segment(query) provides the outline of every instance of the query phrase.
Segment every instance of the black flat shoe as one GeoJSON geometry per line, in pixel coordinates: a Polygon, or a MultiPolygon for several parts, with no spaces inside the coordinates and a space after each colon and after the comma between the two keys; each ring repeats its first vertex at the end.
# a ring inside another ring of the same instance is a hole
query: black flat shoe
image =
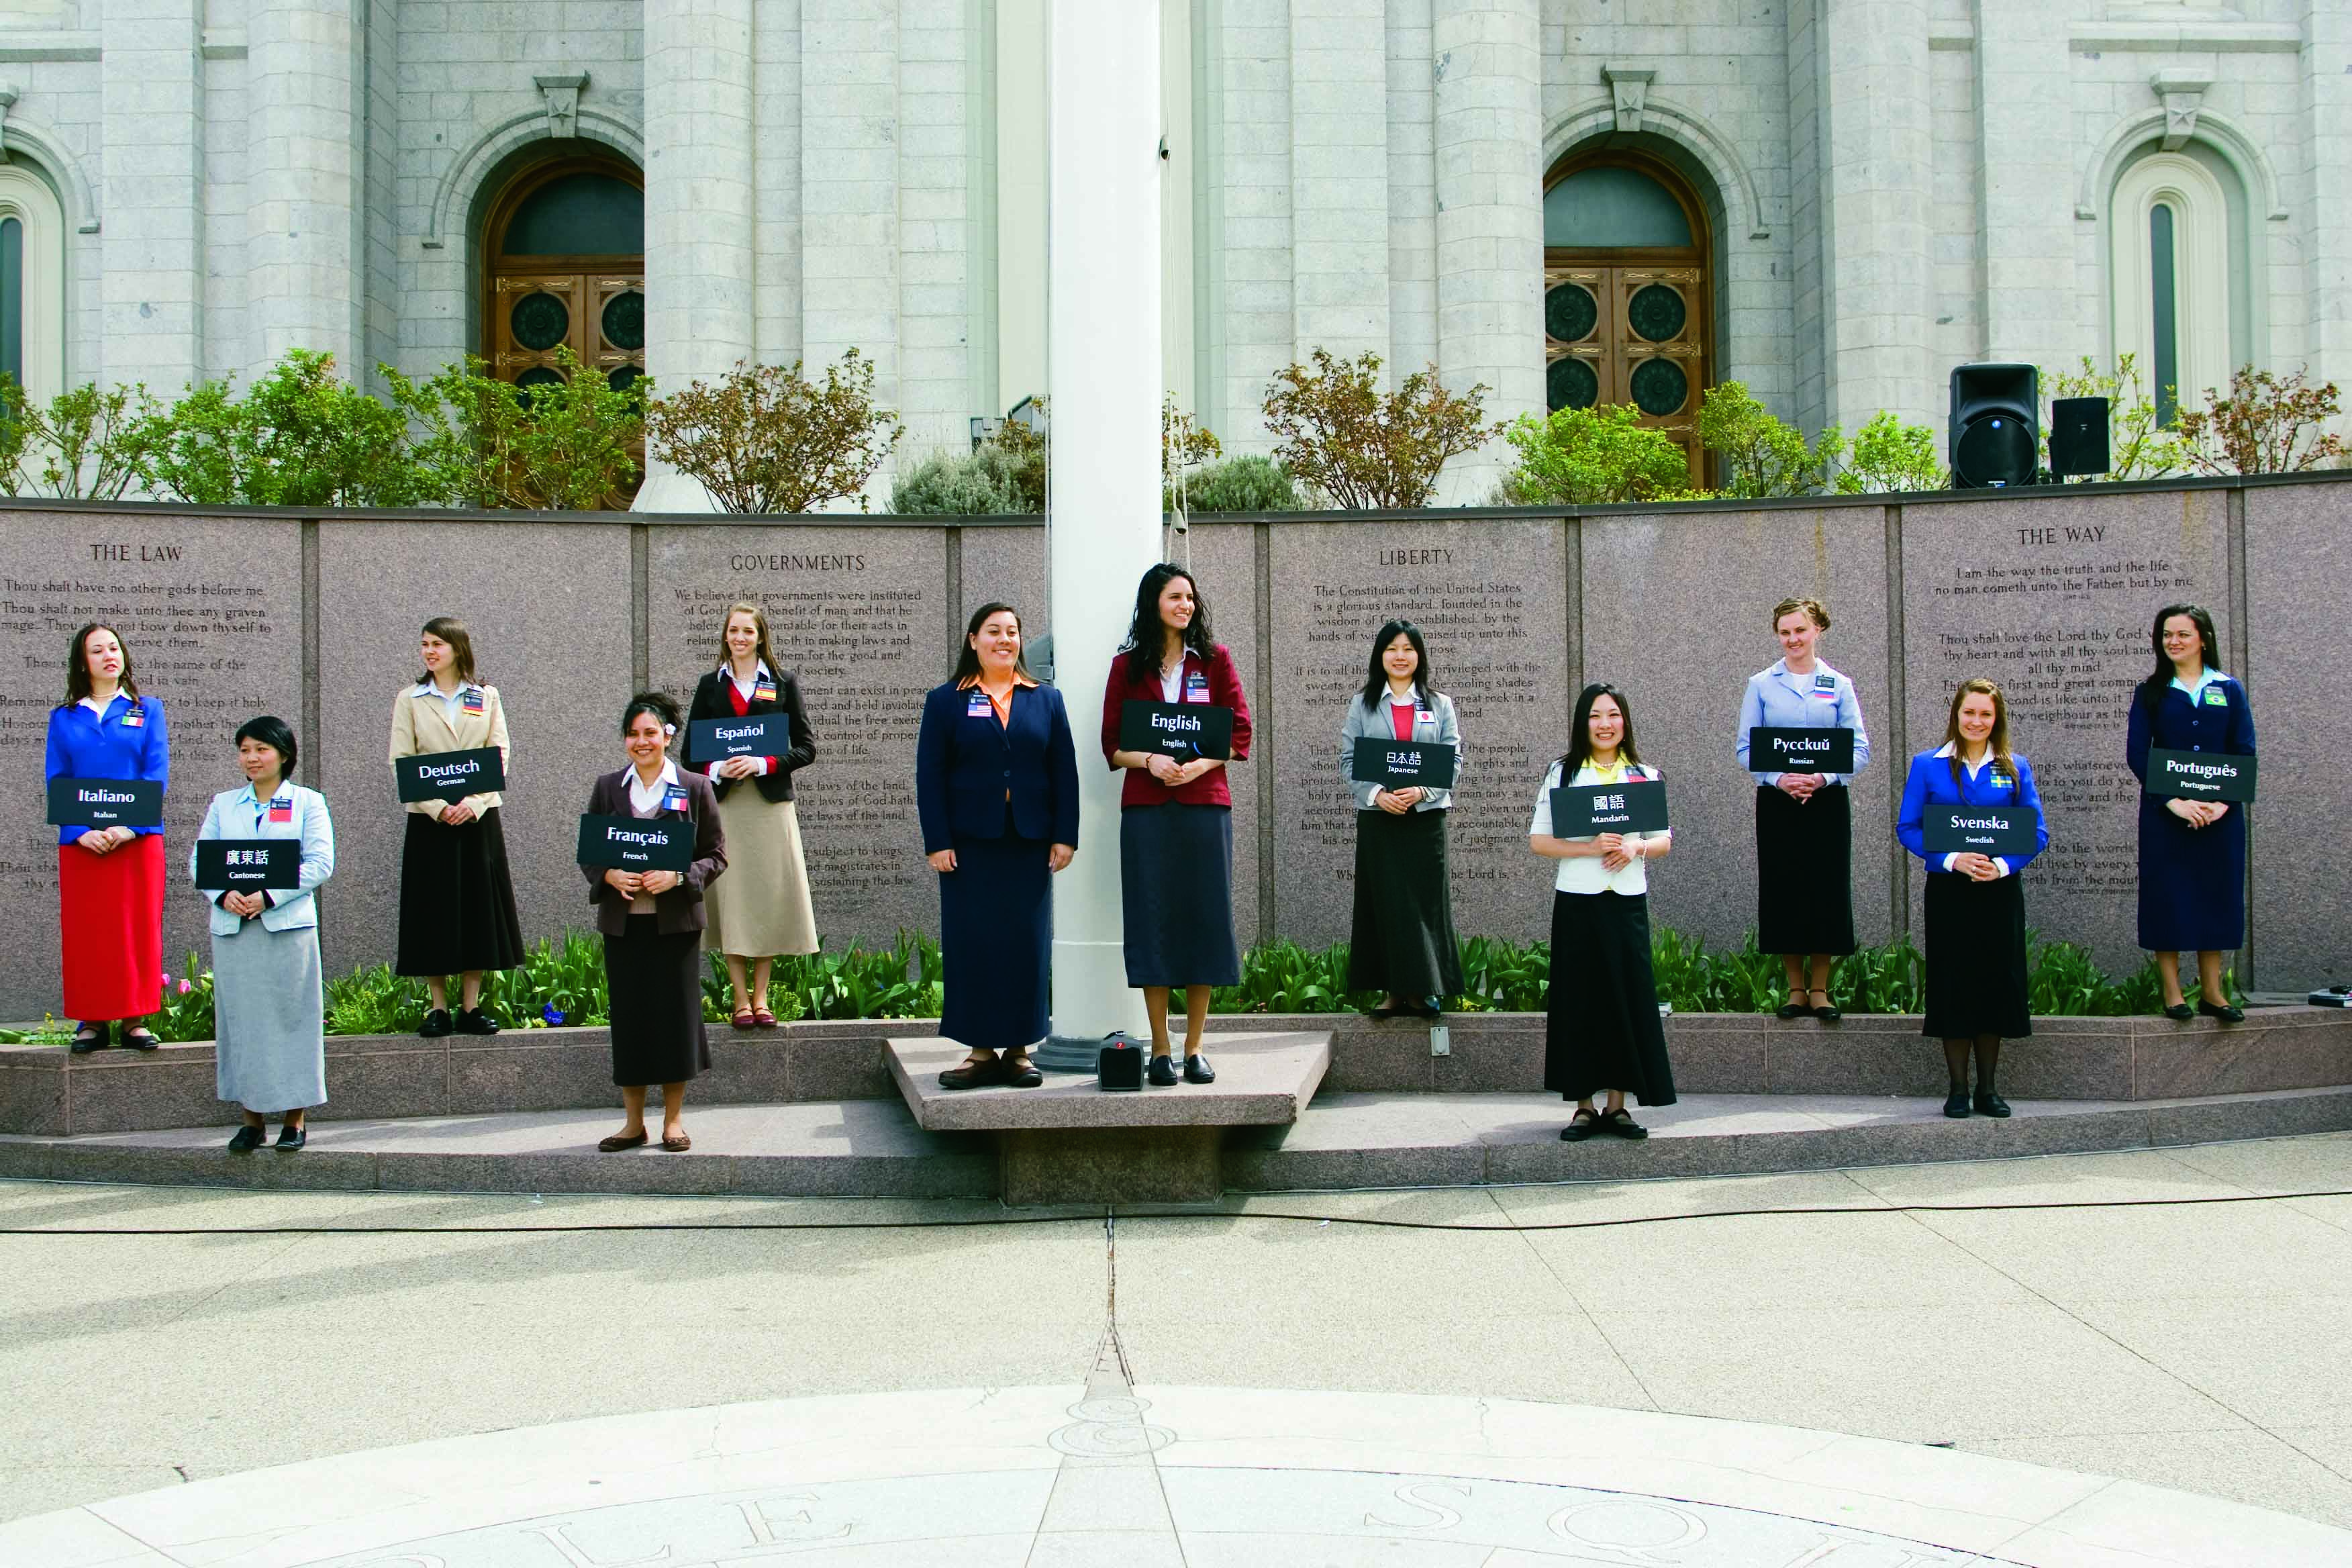
{"type": "Polygon", "coordinates": [[[1813,1009],[1803,1004],[1791,1002],[1780,1005],[1775,1011],[1775,1017],[1784,1021],[1811,1016],[1813,1009]]]}
{"type": "Polygon", "coordinates": [[[1172,1057],[1166,1055],[1154,1055],[1150,1059],[1146,1074],[1148,1082],[1154,1087],[1172,1087],[1179,1082],[1177,1069],[1172,1057]]]}
{"type": "Polygon", "coordinates": [[[1186,1082],[1202,1085],[1213,1082],[1216,1075],[1202,1054],[1194,1053],[1185,1056],[1181,1075],[1186,1082]]]}
{"type": "Polygon", "coordinates": [[[282,1125],[274,1145],[276,1151],[279,1152],[298,1152],[306,1146],[307,1133],[304,1128],[289,1125],[282,1125]]]}
{"type": "Polygon", "coordinates": [[[252,1152],[262,1144],[266,1138],[266,1128],[247,1125],[239,1128],[226,1146],[228,1152],[240,1154],[252,1152]]]}
{"type": "Polygon", "coordinates": [[[2201,1016],[2212,1017],[2222,1022],[2233,1024],[2243,1022],[2245,1016],[2243,1010],[2232,1005],[2226,1004],[2215,1005],[2200,1001],[2198,1011],[2201,1016]]]}
{"type": "Polygon", "coordinates": [[[87,1055],[107,1047],[110,1043],[110,1026],[105,1025],[83,1025],[77,1031],[69,1046],[70,1054],[87,1055]]]}
{"type": "Polygon", "coordinates": [[[1000,1058],[1000,1081],[1007,1086],[1016,1088],[1031,1088],[1042,1086],[1043,1074],[1026,1055],[1016,1058],[1000,1058]]]}
{"type": "Polygon", "coordinates": [[[445,1008],[432,1008],[425,1013],[418,1032],[421,1037],[433,1038],[446,1037],[454,1032],[455,1026],[449,1011],[445,1008]]]}
{"type": "Polygon", "coordinates": [[[1617,1110],[1606,1112],[1600,1119],[1601,1130],[1617,1137],[1632,1141],[1646,1140],[1649,1135],[1648,1130],[1633,1121],[1629,1112],[1622,1107],[1617,1110]]]}
{"type": "Polygon", "coordinates": [[[1366,1009],[1363,1016],[1376,1021],[1384,1021],[1392,1019],[1398,1016],[1398,1009],[1384,1005],[1366,1009]]]}
{"type": "Polygon", "coordinates": [[[458,1013],[454,1020],[457,1032],[471,1036],[489,1037],[499,1035],[500,1028],[499,1023],[479,1006],[458,1013]]]}
{"type": "MultiPolygon", "coordinates": [[[[1811,1007],[1812,1015],[1821,1022],[1831,1024],[1840,1021],[1843,1016],[1842,1011],[1832,1004],[1825,1002],[1825,1005],[1811,1007]]],[[[1829,994],[1825,992],[1813,993],[1822,994],[1827,998],[1829,994]]]]}
{"type": "Polygon", "coordinates": [[[1979,1091],[1973,1098],[1972,1108],[1976,1114],[1995,1118],[2008,1118],[2012,1114],[2011,1106],[1995,1091],[1979,1091]]]}
{"type": "Polygon", "coordinates": [[[2185,1001],[2164,1007],[2162,1016],[2176,1022],[2190,1022],[2197,1015],[2196,1009],[2185,1001]]]}
{"type": "Polygon", "coordinates": [[[1580,1142],[1590,1140],[1600,1128],[1599,1113],[1590,1109],[1580,1109],[1572,1114],[1570,1122],[1559,1134],[1561,1141],[1569,1142],[1580,1142]]]}
{"type": "Polygon", "coordinates": [[[1964,1089],[1951,1091],[1944,1103],[1943,1113],[1946,1117],[1955,1119],[1967,1119],[1971,1113],[1969,1094],[1964,1089]]]}
{"type": "Polygon", "coordinates": [[[150,1030],[142,1029],[124,1031],[121,1042],[125,1047],[143,1053],[151,1053],[158,1050],[163,1041],[150,1030]]]}
{"type": "Polygon", "coordinates": [[[1443,1009],[1435,1001],[1424,1000],[1412,1010],[1415,1016],[1424,1020],[1434,1020],[1443,1016],[1443,1009]]]}

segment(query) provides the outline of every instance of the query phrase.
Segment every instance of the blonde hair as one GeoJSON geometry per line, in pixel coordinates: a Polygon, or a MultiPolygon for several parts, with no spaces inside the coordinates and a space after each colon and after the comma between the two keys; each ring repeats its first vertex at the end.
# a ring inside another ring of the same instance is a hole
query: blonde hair
{"type": "Polygon", "coordinates": [[[756,658],[764,662],[772,672],[778,671],[779,665],[772,647],[770,624],[763,609],[752,602],[740,600],[730,605],[722,616],[719,649],[719,662],[722,667],[731,665],[732,655],[727,642],[726,628],[737,614],[747,615],[753,619],[757,636],[756,658]]]}
{"type": "Polygon", "coordinates": [[[1828,630],[1832,623],[1828,611],[1819,599],[1808,596],[1787,598],[1780,602],[1772,612],[1771,626],[1777,633],[1779,621],[1792,613],[1803,612],[1818,630],[1828,630]]]}

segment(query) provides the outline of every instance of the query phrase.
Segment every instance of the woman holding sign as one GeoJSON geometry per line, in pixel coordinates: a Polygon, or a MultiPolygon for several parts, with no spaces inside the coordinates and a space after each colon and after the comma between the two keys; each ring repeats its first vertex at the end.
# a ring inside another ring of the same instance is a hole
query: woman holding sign
{"type": "Polygon", "coordinates": [[[1113,662],[1105,693],[1100,743],[1111,767],[1127,770],[1121,795],[1120,845],[1125,961],[1129,984],[1143,989],[1153,1037],[1148,1081],[1162,1088],[1178,1082],[1168,1019],[1171,990],[1183,989],[1187,1009],[1183,1080],[1207,1084],[1215,1075],[1200,1049],[1212,986],[1239,983],[1240,959],[1233,928],[1231,794],[1223,773],[1228,761],[1246,760],[1252,724],[1234,658],[1210,632],[1208,607],[1188,569],[1164,562],[1150,569],[1139,582],[1128,638],[1113,662]],[[1218,718],[1187,713],[1188,707],[1223,710],[1218,718]],[[1230,741],[1220,746],[1216,737],[1229,721],[1230,741]]]}
{"type": "Polygon", "coordinates": [[[2031,768],[2024,755],[2011,752],[2005,700],[1996,682],[1979,678],[1963,681],[1954,694],[1944,744],[1912,759],[1898,816],[1897,835],[1906,847],[1927,862],[1925,1014],[1922,1034],[1943,1039],[1950,1086],[1944,1114],[1960,1120],[1971,1114],[1968,1063],[1973,1043],[1976,1074],[1974,1112],[2004,1119],[2011,1110],[1997,1091],[1996,1076],[2001,1040],[2031,1035],[2024,905],[2020,872],[2047,846],[2049,835],[2031,768]],[[1989,854],[1955,846],[1990,833],[2022,835],[2015,850],[1989,854]],[[2018,819],[2002,828],[2000,816],[1969,817],[1967,807],[2024,807],[2032,818],[2030,830],[2018,819]]]}
{"type": "MultiPolygon", "coordinates": [[[[431,1004],[419,1033],[427,1038],[451,1034],[496,1035],[499,1025],[478,1005],[483,973],[519,966],[524,951],[500,820],[501,793],[490,790],[455,799],[411,800],[403,849],[395,973],[426,978],[431,1004]],[[447,1005],[446,975],[462,975],[460,1008],[453,1019],[447,1005]]],[[[502,770],[510,761],[509,737],[499,691],[476,680],[475,657],[466,626],[455,617],[438,616],[425,623],[419,639],[425,675],[394,699],[389,755],[396,772],[403,758],[496,748],[502,770]]]]}
{"type": "MultiPolygon", "coordinates": [[[[154,1051],[162,1042],[142,1022],[162,1005],[161,921],[165,876],[162,826],[96,826],[68,821],[58,825],[63,1010],[79,1021],[69,1049],[83,1055],[108,1045],[109,1026],[120,1019],[122,1045],[141,1051],[154,1051]]],[[[160,793],[168,784],[169,762],[164,716],[159,700],[140,694],[127,650],[111,627],[93,623],[77,631],[69,647],[65,700],[48,717],[45,763],[47,779],[147,781],[160,793]]]]}
{"type": "Polygon", "coordinates": [[[2146,787],[2139,803],[2137,944],[2154,952],[2168,1018],[2185,1022],[2200,1013],[2231,1024],[2244,1020],[2243,1011],[2228,1002],[2221,970],[2223,955],[2242,946],[2245,933],[2246,817],[2242,807],[2223,797],[2183,798],[2164,784],[2168,773],[2192,771],[2197,764],[2151,771],[2151,752],[2186,753],[2213,760],[2256,755],[2254,727],[2243,686],[2216,668],[2217,639],[2210,614],[2199,605],[2179,603],[2158,611],[2152,637],[2157,667],[2135,692],[2128,721],[2127,762],[2146,787]],[[2201,997],[2193,1011],[2185,1000],[2179,961],[2183,952],[2196,952],[2201,997]]]}
{"type": "Polygon", "coordinates": [[[689,711],[689,732],[711,733],[710,721],[769,719],[768,754],[738,754],[690,746],[688,766],[713,783],[733,874],[714,886],[706,900],[705,947],[723,953],[731,983],[734,1028],[773,1028],[778,1021],[768,1003],[773,955],[814,953],[818,944],[793,793],[793,774],[814,760],[814,744],[794,673],[778,668],[765,611],[750,602],[737,602],[725,612],[718,668],[699,679],[689,711]]]}
{"type": "Polygon", "coordinates": [[[1616,687],[1597,682],[1585,688],[1576,703],[1570,750],[1548,770],[1528,830],[1533,852],[1558,862],[1550,931],[1551,968],[1548,983],[1546,1087],[1578,1103],[1561,1140],[1580,1142],[1601,1131],[1636,1141],[1648,1135],[1623,1107],[1628,1090],[1645,1106],[1671,1105],[1676,1100],[1655,994],[1646,899],[1646,864],[1671,852],[1672,836],[1668,830],[1578,832],[1610,817],[1640,819],[1624,793],[1625,785],[1659,784],[1660,773],[1639,763],[1628,701],[1616,687]],[[1596,1110],[1593,1096],[1606,1089],[1605,1105],[1596,1110]],[[1555,813],[1576,811],[1580,823],[1555,813]]]}
{"type": "Polygon", "coordinates": [[[1784,657],[1748,680],[1735,743],[1737,754],[1755,782],[1759,948],[1782,957],[1790,997],[1777,1013],[1783,1019],[1810,1016],[1832,1023],[1842,1017],[1830,994],[1833,961],[1856,950],[1851,891],[1851,777],[1866,765],[1871,750],[1853,682],[1817,658],[1816,644],[1832,621],[1817,598],[1790,598],[1774,607],[1772,625],[1784,657]],[[1831,735],[1811,738],[1852,748],[1851,766],[1832,770],[1790,768],[1786,758],[1754,753],[1754,731],[1849,731],[1850,742],[1831,735]]]}
{"type": "Polygon", "coordinates": [[[634,696],[623,714],[621,732],[629,765],[596,780],[586,810],[590,816],[690,825],[693,858],[684,871],[583,865],[604,942],[614,1083],[622,1088],[625,1119],[624,1130],[599,1142],[599,1151],[612,1152],[639,1148],[649,1141],[644,1119],[646,1086],[659,1082],[663,1090],[661,1149],[681,1152],[692,1145],[681,1124],[685,1084],[711,1065],[703,1012],[700,947],[707,890],[729,864],[713,785],[702,775],[679,770],[666,753],[680,720],[676,705],[662,693],[634,696]]]}
{"type": "Polygon", "coordinates": [[[1340,737],[1340,773],[1354,795],[1357,811],[1353,915],[1347,985],[1352,991],[1384,990],[1387,1001],[1371,1011],[1373,1017],[1438,1017],[1444,999],[1460,994],[1464,985],[1450,903],[1446,825],[1460,762],[1460,736],[1454,706],[1446,695],[1432,690],[1423,634],[1411,620],[1387,622],[1373,641],[1364,686],[1349,705],[1340,737]],[[1419,742],[1418,755],[1437,763],[1449,785],[1391,783],[1380,771],[1357,766],[1360,750],[1372,762],[1387,759],[1404,742],[1419,742]]]}
{"type": "Polygon", "coordinates": [[[1046,1034],[1053,919],[1050,878],[1071,863],[1077,843],[1080,803],[1074,742],[1061,693],[1033,678],[1023,657],[1021,617],[1012,605],[992,602],[973,613],[953,676],[927,695],[919,735],[916,791],[919,826],[928,863],[940,877],[943,998],[940,1033],[970,1049],[966,1061],[940,1074],[942,1088],[961,1089],[995,1084],[1028,1089],[1043,1081],[1027,1053],[1046,1034]]]}
{"type": "Polygon", "coordinates": [[[247,721],[236,732],[239,763],[248,784],[215,795],[190,860],[191,873],[208,900],[215,994],[216,1096],[240,1105],[244,1123],[227,1145],[230,1152],[250,1152],[265,1142],[268,1114],[280,1114],[279,1152],[304,1147],[306,1110],[325,1101],[322,972],[313,892],[333,874],[334,843],[327,805],[318,792],[289,783],[299,752],[291,728],[274,715],[247,721]],[[206,875],[205,845],[214,840],[236,844],[286,840],[299,851],[299,868],[291,887],[222,891],[220,880],[206,875]]]}

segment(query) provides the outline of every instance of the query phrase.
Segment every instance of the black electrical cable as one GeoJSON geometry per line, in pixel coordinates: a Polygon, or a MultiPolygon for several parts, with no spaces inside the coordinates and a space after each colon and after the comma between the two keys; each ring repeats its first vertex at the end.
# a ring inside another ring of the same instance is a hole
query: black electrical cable
{"type": "Polygon", "coordinates": [[[1254,1210],[1142,1210],[1030,1215],[1011,1215],[967,1220],[773,1221],[730,1223],[627,1222],[616,1224],[515,1226],[314,1226],[165,1227],[0,1227],[0,1237],[122,1237],[431,1235],[435,1236],[699,1233],[971,1229],[1101,1223],[1105,1220],[1259,1220],[1425,1231],[1507,1235],[1600,1229],[1713,1219],[1781,1216],[2053,1212],[2247,1204],[2352,1196],[2352,1188],[2309,1191],[2150,1199],[2081,1200],[2046,1203],[1849,1205],[1744,1208],[1572,1221],[1479,1224],[1254,1210]]]}

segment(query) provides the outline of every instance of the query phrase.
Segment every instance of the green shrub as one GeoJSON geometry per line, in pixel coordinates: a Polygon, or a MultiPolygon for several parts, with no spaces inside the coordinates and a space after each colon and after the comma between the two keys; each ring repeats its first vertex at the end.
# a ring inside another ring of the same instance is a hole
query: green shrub
{"type": "MultiPolygon", "coordinates": [[[[2157,405],[2141,387],[2135,354],[2119,354],[2114,374],[2101,373],[2090,356],[2082,356],[2079,373],[2057,373],[2046,383],[2051,399],[2096,397],[2107,400],[2110,405],[2109,468],[2103,476],[2078,476],[2074,478],[2118,481],[2163,478],[2187,469],[2189,460],[2188,450],[2179,433],[2164,424],[2157,405]]],[[[2042,457],[2047,461],[2047,432],[2055,419],[2045,410],[2042,457]]]]}
{"type": "Polygon", "coordinates": [[[1339,360],[1319,346],[1310,353],[1311,365],[1296,362],[1276,374],[1262,405],[1267,429],[1279,439],[1276,456],[1305,487],[1343,510],[1410,509],[1425,506],[1445,462],[1454,456],[1475,451],[1501,432],[1502,426],[1483,418],[1487,386],[1481,383],[1456,395],[1443,385],[1433,366],[1406,377],[1391,394],[1380,391],[1381,356],[1370,352],[1352,361],[1339,360]]]}
{"type": "Polygon", "coordinates": [[[1703,446],[1717,458],[1721,470],[1720,494],[1728,498],[1753,499],[1810,495],[1824,489],[1828,473],[1844,451],[1844,440],[1837,426],[1827,426],[1810,446],[1801,433],[1771,414],[1740,382],[1725,382],[1706,392],[1696,424],[1703,446]]]}
{"type": "Polygon", "coordinates": [[[1685,449],[1663,430],[1643,425],[1639,409],[1631,405],[1605,405],[1588,409],[1562,408],[1541,419],[1524,414],[1507,429],[1507,439],[1520,454],[1519,465],[1506,483],[1513,504],[1607,505],[1679,498],[1689,485],[1688,459],[1685,449]]]}
{"type": "Polygon", "coordinates": [[[315,507],[417,505],[438,499],[425,492],[401,412],[338,379],[332,355],[294,350],[240,396],[227,381],[205,381],[191,386],[171,408],[152,415],[144,478],[158,499],[192,504],[315,507]]]}
{"type": "Polygon", "coordinates": [[[1903,424],[1892,412],[1881,411],[1856,433],[1843,468],[1836,474],[1835,489],[1849,494],[1937,490],[1950,488],[1950,477],[1938,454],[1939,438],[1929,426],[1903,424]]]}
{"type": "MultiPolygon", "coordinates": [[[[1207,467],[1186,485],[1185,510],[1190,513],[1296,511],[1308,509],[1290,471],[1279,462],[1262,455],[1243,455],[1207,467]]],[[[1175,497],[1171,491],[1163,498],[1167,510],[1174,510],[1175,497]]]]}
{"type": "Polygon", "coordinates": [[[803,375],[803,363],[755,365],[740,361],[713,386],[698,381],[646,405],[647,436],[659,457],[703,485],[721,510],[736,515],[805,513],[834,500],[856,497],[864,507],[864,488],[903,437],[903,424],[873,402],[875,365],[852,347],[838,363],[825,366],[822,385],[803,375]]]}
{"type": "Polygon", "coordinates": [[[1032,512],[1021,483],[1022,458],[995,443],[985,443],[967,456],[941,452],[922,459],[896,478],[888,504],[893,513],[910,516],[966,516],[1032,512]]]}
{"type": "Polygon", "coordinates": [[[44,405],[33,403],[13,379],[0,374],[0,494],[110,500],[121,499],[145,471],[150,447],[157,434],[154,401],[142,385],[102,393],[92,384],[61,393],[44,405]]]}

